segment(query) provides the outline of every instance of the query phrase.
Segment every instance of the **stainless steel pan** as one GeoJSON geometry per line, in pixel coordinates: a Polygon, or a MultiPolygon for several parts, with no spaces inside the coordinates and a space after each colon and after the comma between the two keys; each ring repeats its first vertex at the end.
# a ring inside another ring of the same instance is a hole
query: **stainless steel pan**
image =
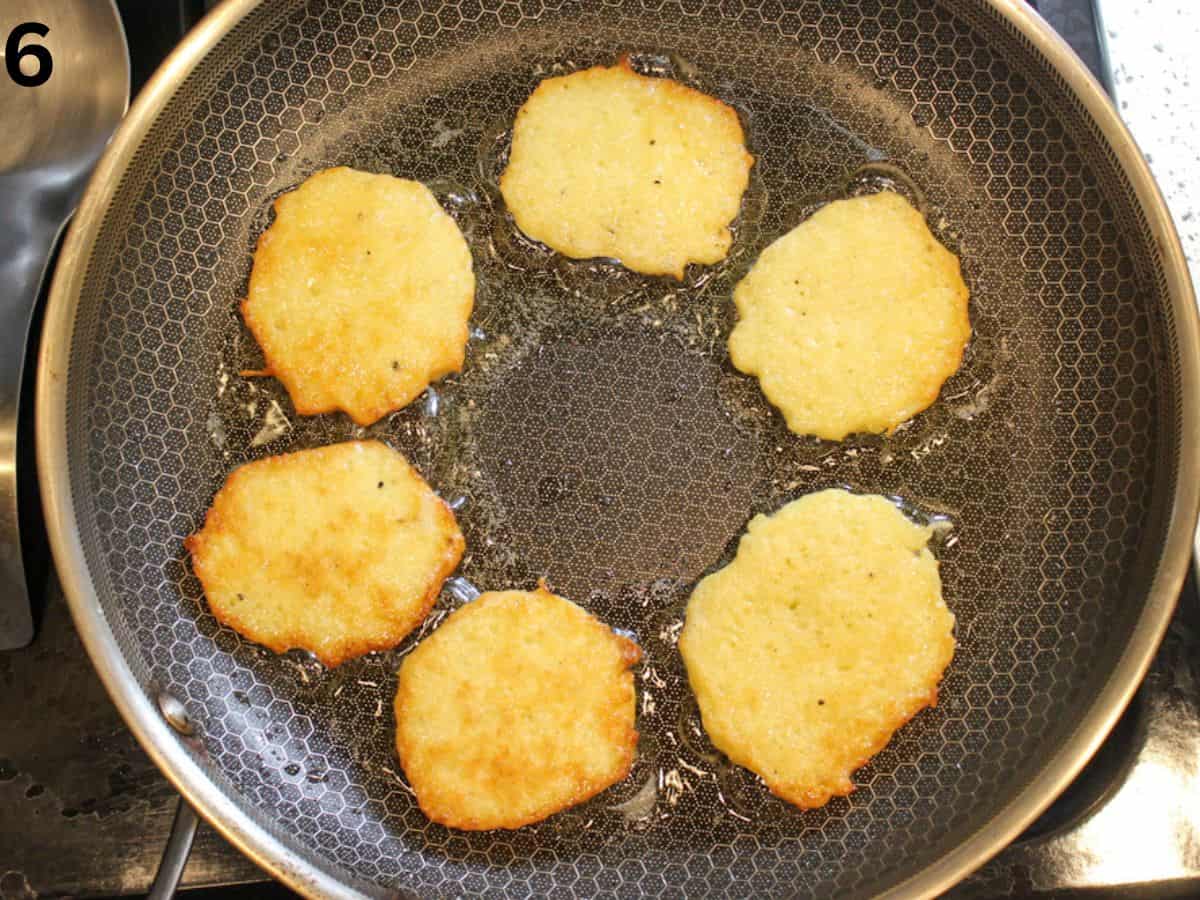
{"type": "Polygon", "coordinates": [[[38,391],[39,462],[56,561],[89,653],[133,730],[190,803],[263,867],[305,893],[566,894],[927,894],[947,887],[1012,839],[1081,768],[1128,700],[1156,646],[1184,574],[1197,507],[1197,321],[1181,252],[1147,168],[1106,98],[1065,46],[1018,0],[833,4],[686,0],[573,4],[543,0],[305,3],[229,1],[193,32],[142,94],[98,169],[64,248],[47,317],[38,391]],[[272,198],[322,166],[347,164],[426,180],[460,222],[473,248],[481,290],[466,369],[371,431],[406,452],[445,496],[458,501],[470,551],[428,627],[478,587],[530,584],[540,575],[642,642],[640,752],[631,778],[584,806],[517,833],[457,834],[428,823],[418,811],[391,751],[390,697],[403,647],[325,673],[300,657],[271,657],[209,617],[181,546],[230,468],[248,458],[361,434],[344,417],[295,418],[278,386],[237,377],[258,360],[235,311],[272,198]],[[960,644],[936,709],[919,715],[859,776],[860,790],[815,812],[793,810],[719,757],[702,735],[673,643],[690,583],[723,561],[750,514],[835,482],[898,496],[918,515],[945,515],[954,526],[938,549],[960,644]],[[792,437],[725,356],[731,288],[761,249],[824,201],[884,182],[909,192],[966,264],[976,338],[938,404],[892,437],[828,444],[792,437]],[[512,114],[544,75],[614,58],[629,50],[641,68],[689,81],[737,106],[758,160],[729,261],[677,284],[554,257],[517,236],[495,189],[512,114]],[[185,706],[194,734],[181,737],[164,719],[159,702],[185,706]]]}

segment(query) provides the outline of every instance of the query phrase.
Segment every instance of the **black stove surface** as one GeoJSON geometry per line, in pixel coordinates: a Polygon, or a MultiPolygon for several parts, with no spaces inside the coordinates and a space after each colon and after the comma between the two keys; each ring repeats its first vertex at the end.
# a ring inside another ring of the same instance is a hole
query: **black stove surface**
{"type": "MultiPolygon", "coordinates": [[[[30,539],[25,550],[39,631],[32,646],[0,655],[0,750],[0,900],[13,898],[144,894],[156,869],[178,801],[173,789],[138,746],[105,693],[77,637],[39,529],[35,478],[23,476],[23,522],[30,539]]],[[[1189,579],[1163,645],[1133,704],[1084,772],[1022,837],[950,893],[955,897],[1200,897],[1200,600],[1194,579],[1189,579]]],[[[206,825],[202,825],[182,881],[192,896],[228,899],[294,896],[286,888],[264,883],[266,876],[206,825]]],[[[127,31],[135,93],[211,0],[118,0],[127,31]]],[[[1041,0],[1035,5],[1107,86],[1109,75],[1090,0],[1041,0]]],[[[23,404],[23,447],[32,447],[32,404],[23,404]]],[[[30,454],[20,462],[26,474],[34,471],[30,454]]]]}

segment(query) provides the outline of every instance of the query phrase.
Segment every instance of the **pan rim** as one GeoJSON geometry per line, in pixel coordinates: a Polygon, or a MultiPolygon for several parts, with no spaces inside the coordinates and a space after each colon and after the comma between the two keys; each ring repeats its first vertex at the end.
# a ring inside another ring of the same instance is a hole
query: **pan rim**
{"type": "MultiPolygon", "coordinates": [[[[224,0],[177,46],[133,103],[95,170],[66,237],[48,299],[35,391],[37,456],[41,496],[56,570],[82,641],[109,694],[142,747],[181,795],[226,839],[269,874],[300,893],[312,897],[359,897],[360,891],[313,865],[245,813],[208,778],[139,686],[108,625],[89,579],[67,476],[66,382],[69,348],[66,340],[79,298],[83,271],[120,175],[178,86],[227,32],[251,13],[258,0],[224,0]]],[[[1062,743],[1049,763],[984,826],[931,866],[885,892],[885,896],[930,896],[948,889],[1008,845],[1074,778],[1103,741],[1139,686],[1167,627],[1190,562],[1200,490],[1200,403],[1184,403],[1180,413],[1180,476],[1168,505],[1169,524],[1158,567],[1143,611],[1118,662],[1076,731],[1062,743]]],[[[1163,261],[1164,273],[1175,314],[1183,396],[1195,398],[1200,390],[1200,318],[1182,247],[1162,196],[1141,153],[1107,94],[1070,48],[1023,0],[984,0],[988,5],[1029,41],[1078,98],[1105,139],[1131,185],[1163,261]]]]}

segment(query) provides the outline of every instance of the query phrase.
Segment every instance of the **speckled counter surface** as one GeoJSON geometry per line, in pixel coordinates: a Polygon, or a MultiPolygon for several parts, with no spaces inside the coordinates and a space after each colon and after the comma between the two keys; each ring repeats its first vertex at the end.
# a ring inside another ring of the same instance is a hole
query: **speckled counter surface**
{"type": "MultiPolygon", "coordinates": [[[[177,795],[139,746],[108,698],[76,634],[57,580],[52,577],[38,603],[39,635],[29,648],[0,654],[0,846],[0,899],[42,897],[113,895],[145,891],[156,870],[177,803],[177,795]]],[[[191,885],[239,882],[264,878],[263,874],[204,824],[188,864],[184,883],[191,885]]]]}
{"type": "Polygon", "coordinates": [[[1200,88],[1200,75],[1195,72],[1195,48],[1200,42],[1200,5],[1193,0],[1095,0],[1101,12],[1103,33],[1108,49],[1114,90],[1121,113],[1146,156],[1171,209],[1191,267],[1193,281],[1200,281],[1200,88]]]}
{"type": "MultiPolygon", "coordinates": [[[[1115,96],[1122,115],[1146,157],[1171,210],[1191,270],[1193,283],[1200,283],[1200,75],[1195,70],[1195,48],[1200,42],[1200,5],[1193,0],[1095,0],[1102,16],[1102,32],[1107,45],[1115,96]]],[[[1195,544],[1200,558],[1200,531],[1195,544]]]]}

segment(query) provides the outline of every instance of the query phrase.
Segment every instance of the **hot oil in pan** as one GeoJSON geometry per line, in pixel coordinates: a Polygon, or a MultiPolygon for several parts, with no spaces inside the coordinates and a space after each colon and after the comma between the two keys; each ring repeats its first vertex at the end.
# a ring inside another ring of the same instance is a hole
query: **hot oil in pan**
{"type": "MultiPolygon", "coordinates": [[[[258,651],[260,665],[277,667],[317,709],[354,708],[355,714],[330,726],[356,766],[408,792],[391,750],[391,702],[398,660],[451,611],[483,590],[532,586],[539,578],[637,640],[645,656],[637,669],[640,749],[629,779],[581,807],[556,816],[539,828],[570,831],[604,820],[643,830],[677,810],[698,821],[780,814],[781,807],[752,776],[722,759],[703,733],[677,649],[687,597],[698,577],[730,561],[747,520],[806,493],[835,485],[884,494],[907,480],[892,475],[914,465],[935,465],[950,422],[984,415],[1006,370],[1004,343],[977,334],[960,373],[947,384],[937,405],[893,434],[833,443],[792,435],[762,396],[755,380],[732,369],[725,346],[734,317],[731,293],[763,248],[831,199],[887,187],[907,194],[925,213],[936,234],[957,250],[959,242],[949,224],[886,154],[820,109],[806,110],[807,131],[788,133],[796,153],[811,159],[808,182],[784,192],[768,184],[762,163],[779,143],[739,104],[755,165],[727,260],[713,267],[689,267],[683,281],[639,276],[608,260],[569,260],[522,236],[503,207],[496,183],[507,153],[511,112],[484,126],[443,115],[429,131],[432,150],[458,147],[470,164],[423,178],[460,225],[472,250],[478,286],[465,370],[438,383],[408,407],[365,429],[341,415],[297,417],[278,382],[237,375],[262,363],[252,337],[238,324],[216,377],[217,391],[205,422],[211,439],[231,466],[247,459],[351,438],[379,437],[404,452],[454,508],[467,539],[467,553],[428,621],[395,652],[367,656],[329,674],[305,654],[258,651]]],[[[409,176],[379,136],[345,158],[333,160],[319,152],[289,161],[285,191],[316,168],[337,162],[409,176]]],[[[322,783],[328,762],[295,758],[266,733],[262,762],[298,786],[322,783]]],[[[682,59],[641,55],[634,63],[650,73],[681,79],[720,97],[728,94],[682,59]]],[[[940,552],[951,552],[956,539],[936,498],[909,495],[897,501],[916,519],[934,514],[940,552]]],[[[530,74],[530,88],[542,77],[580,67],[570,60],[530,74]]],[[[370,138],[370,116],[354,118],[370,138]]]]}

